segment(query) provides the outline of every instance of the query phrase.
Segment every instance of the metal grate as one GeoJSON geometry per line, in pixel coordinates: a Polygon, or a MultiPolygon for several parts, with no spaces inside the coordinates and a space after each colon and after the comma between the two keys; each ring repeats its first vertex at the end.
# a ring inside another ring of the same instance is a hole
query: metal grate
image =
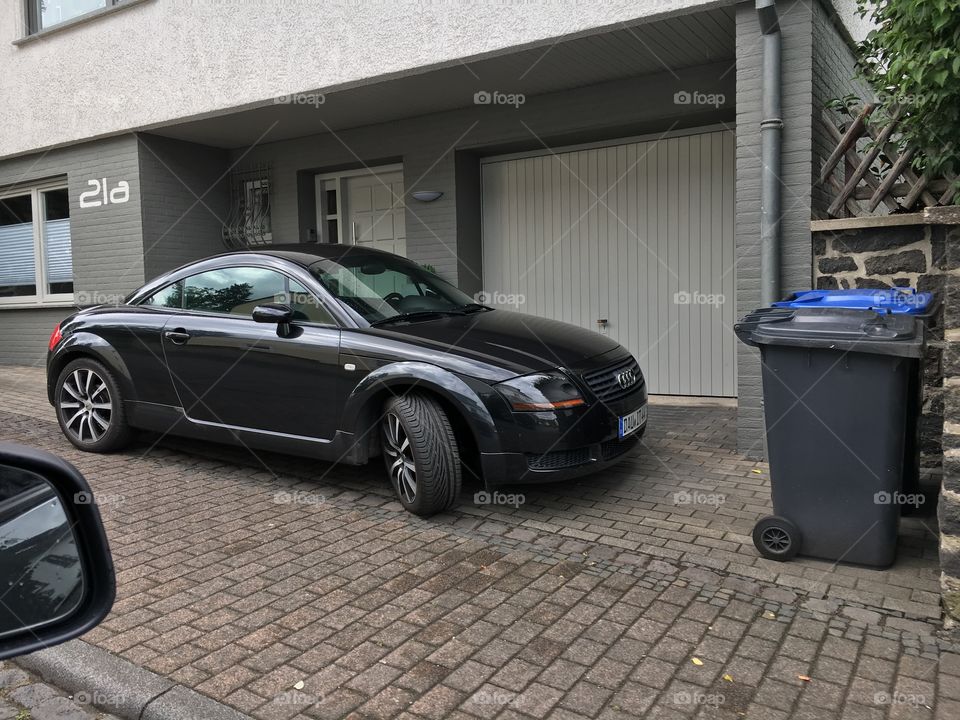
{"type": "Polygon", "coordinates": [[[538,470],[555,470],[578,466],[591,461],[591,456],[589,447],[575,449],[554,451],[539,455],[527,455],[529,469],[538,470]]]}
{"type": "Polygon", "coordinates": [[[232,172],[228,180],[230,196],[230,211],[222,229],[222,238],[225,245],[233,250],[272,244],[271,199],[271,176],[269,164],[252,169],[232,172]]]}
{"type": "Polygon", "coordinates": [[[623,440],[618,439],[605,442],[601,444],[601,455],[603,462],[612,459],[628,451],[636,445],[635,438],[629,437],[623,440]]]}
{"type": "Polygon", "coordinates": [[[642,375],[637,361],[631,356],[610,366],[597,370],[582,373],[583,380],[598,399],[604,402],[612,401],[628,395],[642,386],[642,375]],[[626,388],[622,388],[617,378],[621,373],[632,369],[636,379],[634,383],[626,388]]]}

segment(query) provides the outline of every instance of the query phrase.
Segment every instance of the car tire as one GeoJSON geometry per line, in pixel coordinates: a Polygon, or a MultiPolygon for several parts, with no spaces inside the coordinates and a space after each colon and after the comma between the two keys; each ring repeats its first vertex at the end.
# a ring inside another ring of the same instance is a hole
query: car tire
{"type": "Polygon", "coordinates": [[[102,364],[91,358],[81,358],[68,363],[58,376],[54,393],[54,405],[61,431],[73,445],[84,451],[101,453],[118,450],[127,445],[133,434],[126,420],[121,391],[113,374],[102,364]]]}
{"type": "Polygon", "coordinates": [[[421,516],[429,516],[450,508],[456,503],[460,493],[462,479],[459,449],[450,421],[443,409],[433,398],[420,394],[408,394],[387,400],[381,424],[383,454],[389,478],[399,501],[408,511],[421,516]]]}

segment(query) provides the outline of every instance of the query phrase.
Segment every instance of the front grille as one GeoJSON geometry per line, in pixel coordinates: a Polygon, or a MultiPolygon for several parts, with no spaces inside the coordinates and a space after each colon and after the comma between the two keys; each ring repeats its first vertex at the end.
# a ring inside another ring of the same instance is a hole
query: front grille
{"type": "Polygon", "coordinates": [[[527,455],[529,469],[534,470],[556,470],[579,466],[592,460],[589,447],[575,449],[554,451],[539,455],[527,455]]]}
{"type": "Polygon", "coordinates": [[[614,401],[631,393],[642,387],[643,382],[640,368],[636,360],[631,356],[614,364],[601,369],[584,372],[581,377],[593,393],[602,402],[614,401]],[[621,387],[618,380],[618,374],[632,369],[636,380],[633,384],[626,388],[621,387]]]}

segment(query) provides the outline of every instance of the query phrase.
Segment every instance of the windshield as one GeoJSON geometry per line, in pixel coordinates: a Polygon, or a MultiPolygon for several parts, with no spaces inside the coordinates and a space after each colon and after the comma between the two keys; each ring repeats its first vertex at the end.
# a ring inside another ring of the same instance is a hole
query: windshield
{"type": "Polygon", "coordinates": [[[322,259],[310,266],[310,271],[329,292],[371,324],[402,315],[457,311],[476,303],[471,298],[451,284],[413,262],[399,256],[383,255],[360,251],[355,253],[348,253],[338,259],[322,259]]]}

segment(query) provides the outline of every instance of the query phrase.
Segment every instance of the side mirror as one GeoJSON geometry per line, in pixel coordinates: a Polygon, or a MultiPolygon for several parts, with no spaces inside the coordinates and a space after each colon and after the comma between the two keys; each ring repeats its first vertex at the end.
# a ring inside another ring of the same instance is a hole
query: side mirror
{"type": "Polygon", "coordinates": [[[111,555],[95,500],[87,481],[71,464],[49,453],[10,443],[0,443],[0,579],[0,660],[58,644],[79,636],[98,625],[111,609],[115,595],[115,576],[111,555]]]}
{"type": "Polygon", "coordinates": [[[254,307],[252,314],[253,321],[261,323],[286,324],[292,321],[293,317],[293,309],[288,305],[280,303],[268,303],[254,307]]]}

